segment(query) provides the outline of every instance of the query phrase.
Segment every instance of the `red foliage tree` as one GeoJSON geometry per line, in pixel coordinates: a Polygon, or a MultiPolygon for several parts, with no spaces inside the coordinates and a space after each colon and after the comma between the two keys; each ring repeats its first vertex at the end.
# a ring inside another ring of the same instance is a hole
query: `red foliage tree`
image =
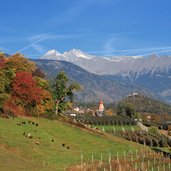
{"type": "Polygon", "coordinates": [[[13,96],[15,96],[21,99],[25,105],[31,105],[33,107],[38,103],[40,103],[41,99],[41,95],[43,91],[44,90],[39,87],[38,87],[32,76],[32,74],[27,72],[18,72],[17,74],[16,72],[16,77],[14,79],[12,84],[13,90],[13,96]]]}
{"type": "Polygon", "coordinates": [[[19,99],[15,97],[12,97],[10,98],[4,103],[3,108],[5,114],[16,116],[22,116],[26,115],[25,110],[21,104],[17,102],[21,101],[19,99]]]}

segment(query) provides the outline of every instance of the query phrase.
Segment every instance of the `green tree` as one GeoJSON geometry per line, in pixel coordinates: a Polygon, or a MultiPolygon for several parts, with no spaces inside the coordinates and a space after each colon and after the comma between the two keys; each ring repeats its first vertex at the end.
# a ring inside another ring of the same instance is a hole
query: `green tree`
{"type": "Polygon", "coordinates": [[[117,107],[117,115],[125,115],[125,105],[124,105],[121,103],[119,103],[117,107]]]}
{"type": "Polygon", "coordinates": [[[55,113],[57,116],[58,112],[61,112],[68,108],[70,103],[71,101],[72,103],[73,99],[74,92],[81,90],[81,88],[79,84],[75,82],[70,82],[68,76],[64,73],[66,72],[61,71],[57,76],[53,84],[52,89],[53,89],[53,93],[55,101],[55,113]]]}
{"type": "Polygon", "coordinates": [[[120,115],[125,115],[131,118],[135,116],[136,113],[135,110],[134,106],[130,104],[125,104],[119,103],[117,109],[117,114],[120,115]]]}
{"type": "Polygon", "coordinates": [[[135,115],[135,109],[133,105],[130,104],[126,105],[126,107],[125,112],[128,117],[133,118],[135,115]]]}

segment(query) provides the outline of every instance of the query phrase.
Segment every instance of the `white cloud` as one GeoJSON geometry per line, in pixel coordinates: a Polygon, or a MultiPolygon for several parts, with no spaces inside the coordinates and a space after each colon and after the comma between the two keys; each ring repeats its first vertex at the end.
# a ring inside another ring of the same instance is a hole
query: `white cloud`
{"type": "Polygon", "coordinates": [[[92,53],[99,54],[97,53],[101,54],[114,53],[121,53],[125,55],[134,54],[136,53],[137,54],[140,56],[144,56],[149,55],[153,53],[162,54],[160,53],[169,52],[171,51],[171,46],[159,47],[142,48],[136,49],[127,49],[119,50],[115,50],[114,47],[112,47],[110,43],[113,41],[111,39],[111,42],[109,41],[106,47],[108,48],[105,48],[109,50],[99,51],[91,51],[86,53],[94,54],[92,53]]]}

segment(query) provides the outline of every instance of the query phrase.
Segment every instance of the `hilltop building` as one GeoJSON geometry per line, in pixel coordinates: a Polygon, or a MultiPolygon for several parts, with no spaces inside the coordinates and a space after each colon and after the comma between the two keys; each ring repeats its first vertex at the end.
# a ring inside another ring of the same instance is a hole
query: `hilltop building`
{"type": "Polygon", "coordinates": [[[138,93],[134,92],[133,93],[128,95],[128,97],[131,97],[138,96],[138,93]]]}

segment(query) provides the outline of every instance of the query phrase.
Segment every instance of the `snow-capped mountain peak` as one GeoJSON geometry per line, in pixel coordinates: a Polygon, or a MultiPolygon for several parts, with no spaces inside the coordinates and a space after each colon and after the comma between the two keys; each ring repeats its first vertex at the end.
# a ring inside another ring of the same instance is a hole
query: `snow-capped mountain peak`
{"type": "Polygon", "coordinates": [[[91,59],[93,58],[89,55],[85,53],[78,49],[73,49],[68,52],[66,52],[62,55],[67,56],[72,56],[81,58],[86,59],[91,59]]]}
{"type": "Polygon", "coordinates": [[[120,74],[126,76],[124,75],[129,75],[129,73],[140,73],[138,74],[150,72],[153,73],[157,70],[169,70],[167,69],[171,67],[171,57],[160,57],[156,55],[152,55],[148,57],[138,56],[127,56],[99,57],[90,55],[85,53],[80,50],[76,49],[73,49],[69,51],[62,54],[55,50],[51,50],[46,53],[41,59],[48,59],[65,61],[73,63],[92,73],[103,75],[113,75],[120,74]]]}
{"type": "Polygon", "coordinates": [[[55,55],[56,56],[61,55],[61,53],[54,49],[50,50],[43,56],[51,55],[55,55]]]}

